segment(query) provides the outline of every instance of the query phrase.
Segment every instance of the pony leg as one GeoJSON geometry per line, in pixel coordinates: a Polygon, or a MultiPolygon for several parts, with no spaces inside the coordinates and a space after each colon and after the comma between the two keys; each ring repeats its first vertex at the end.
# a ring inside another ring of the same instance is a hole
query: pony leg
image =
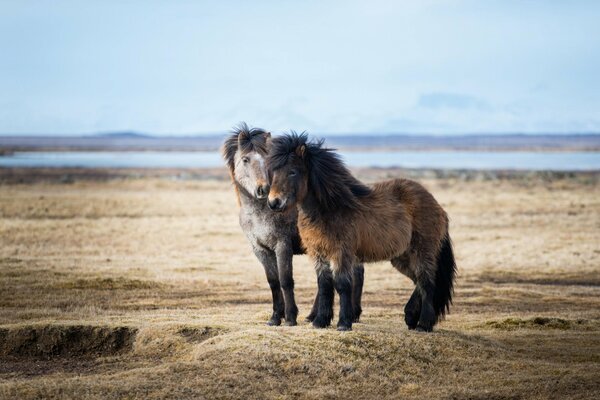
{"type": "Polygon", "coordinates": [[[306,318],[306,322],[312,322],[316,317],[318,312],[319,304],[319,295],[318,291],[317,291],[310,313],[308,314],[306,318]]]}
{"type": "Polygon", "coordinates": [[[359,322],[362,311],[361,305],[361,301],[364,279],[364,268],[363,264],[356,264],[353,271],[352,290],[352,302],[353,318],[353,322],[359,322]]]}
{"type": "MultiPolygon", "coordinates": [[[[309,314],[306,318],[306,322],[313,322],[316,317],[318,313],[319,309],[319,290],[320,286],[318,284],[318,288],[313,305],[309,314]]],[[[319,278],[319,271],[324,268],[329,268],[329,264],[327,261],[317,260],[317,263],[315,267],[317,272],[317,285],[319,278]],[[325,264],[324,266],[321,264],[325,264]]],[[[329,321],[331,321],[333,314],[333,310],[330,311],[331,317],[329,321]]],[[[331,307],[333,307],[333,303],[332,305],[331,307]]]]}
{"type": "Polygon", "coordinates": [[[416,326],[416,330],[419,331],[431,332],[437,320],[437,319],[433,303],[434,298],[435,286],[427,279],[422,279],[422,281],[418,282],[415,290],[419,292],[421,300],[421,308],[418,321],[416,326]]]}
{"type": "Polygon", "coordinates": [[[315,302],[317,309],[316,314],[312,322],[313,327],[318,328],[324,328],[330,325],[333,318],[334,288],[332,273],[329,264],[318,258],[315,265],[318,281],[318,287],[317,298],[315,302]]]}
{"type": "Polygon", "coordinates": [[[409,300],[405,306],[404,310],[405,316],[405,321],[409,329],[412,330],[416,328],[418,323],[421,311],[421,297],[419,291],[415,288],[409,300]]]}
{"type": "Polygon", "coordinates": [[[279,326],[285,315],[284,306],[284,301],[281,290],[277,267],[277,262],[275,254],[271,251],[263,248],[255,248],[254,252],[256,256],[263,265],[272,294],[273,308],[273,312],[271,317],[267,323],[267,325],[274,326],[279,326]]]}
{"type": "MultiPolygon", "coordinates": [[[[412,330],[416,328],[421,314],[421,292],[417,286],[411,296],[404,309],[405,318],[405,322],[409,329],[412,330]]],[[[411,279],[414,283],[418,285],[417,277],[414,269],[410,267],[416,263],[416,258],[414,254],[407,253],[391,260],[392,265],[401,273],[411,279]]]]}
{"type": "Polygon", "coordinates": [[[337,326],[337,330],[342,331],[347,331],[352,330],[353,313],[352,304],[352,283],[353,263],[351,263],[347,257],[342,257],[341,260],[333,263],[333,278],[335,288],[340,298],[340,307],[339,318],[337,326]]]}
{"type": "Polygon", "coordinates": [[[295,302],[294,291],[293,269],[292,265],[293,251],[291,243],[281,242],[276,245],[275,252],[277,260],[277,267],[281,289],[283,293],[285,305],[285,317],[287,326],[293,326],[297,325],[297,319],[298,309],[295,302]]]}

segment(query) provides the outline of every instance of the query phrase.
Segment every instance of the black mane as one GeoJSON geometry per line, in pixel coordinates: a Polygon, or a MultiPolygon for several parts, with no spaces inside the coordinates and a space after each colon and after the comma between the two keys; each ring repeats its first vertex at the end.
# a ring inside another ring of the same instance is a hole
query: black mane
{"type": "Polygon", "coordinates": [[[259,128],[250,128],[244,121],[232,130],[232,135],[226,139],[222,148],[222,155],[232,173],[234,169],[234,160],[235,154],[239,149],[244,153],[255,151],[264,156],[266,156],[268,152],[267,145],[267,137],[268,132],[259,128]]]}
{"type": "Polygon", "coordinates": [[[291,133],[274,138],[268,160],[268,164],[271,169],[276,170],[284,166],[294,157],[302,158],[308,170],[308,189],[315,197],[320,206],[326,211],[330,211],[342,208],[358,209],[361,205],[358,199],[371,193],[371,189],[359,181],[352,175],[339,156],[333,149],[323,147],[325,140],[308,141],[308,135],[304,132],[298,134],[292,130],[291,133]],[[298,156],[298,150],[304,145],[303,157],[298,156]]]}

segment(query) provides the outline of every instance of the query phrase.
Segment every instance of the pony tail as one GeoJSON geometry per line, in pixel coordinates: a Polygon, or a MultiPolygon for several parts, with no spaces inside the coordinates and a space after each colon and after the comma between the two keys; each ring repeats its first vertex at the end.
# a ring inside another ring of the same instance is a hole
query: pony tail
{"type": "Polygon", "coordinates": [[[456,278],[456,272],[457,268],[453,252],[452,244],[448,231],[442,242],[441,248],[438,254],[437,267],[435,278],[435,289],[433,299],[433,306],[437,320],[443,319],[449,310],[452,301],[454,282],[456,278]]]}

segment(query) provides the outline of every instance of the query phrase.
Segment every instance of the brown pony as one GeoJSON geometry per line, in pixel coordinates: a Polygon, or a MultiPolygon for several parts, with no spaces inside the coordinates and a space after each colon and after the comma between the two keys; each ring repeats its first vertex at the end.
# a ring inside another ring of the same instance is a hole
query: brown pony
{"type": "Polygon", "coordinates": [[[405,320],[410,330],[430,331],[439,319],[443,317],[451,304],[456,268],[448,227],[448,216],[428,191],[416,182],[402,179],[379,182],[369,187],[354,178],[336,153],[323,147],[323,141],[308,142],[306,133],[298,134],[294,132],[273,139],[268,161],[272,174],[268,204],[273,211],[285,212],[298,206],[298,224],[301,238],[308,254],[318,261],[319,311],[312,324],[318,328],[328,326],[325,308],[333,308],[333,297],[324,295],[335,288],[340,298],[338,330],[350,330],[352,326],[352,266],[357,263],[390,260],[394,267],[413,281],[417,285],[405,308],[405,320]],[[327,277],[331,267],[332,279],[327,277]]]}

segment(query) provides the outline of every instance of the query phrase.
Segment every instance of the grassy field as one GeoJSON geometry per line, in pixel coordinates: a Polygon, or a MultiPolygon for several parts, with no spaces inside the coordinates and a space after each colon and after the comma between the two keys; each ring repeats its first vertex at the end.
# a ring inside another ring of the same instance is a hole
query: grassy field
{"type": "MultiPolygon", "coordinates": [[[[422,181],[449,212],[459,271],[454,305],[449,316],[431,335],[407,331],[401,311],[412,290],[412,283],[386,263],[366,265],[363,319],[351,332],[313,329],[305,322],[296,327],[268,327],[264,324],[270,314],[270,292],[263,273],[237,223],[237,207],[230,184],[219,179],[184,180],[149,174],[111,179],[40,179],[27,183],[0,184],[0,398],[247,398],[304,398],[593,399],[600,393],[600,192],[597,176],[479,181],[452,179],[427,179],[422,181]]],[[[295,257],[296,294],[302,320],[308,312],[316,286],[315,274],[307,257],[295,257]]],[[[370,180],[399,172],[361,171],[362,178],[370,180]]]]}

